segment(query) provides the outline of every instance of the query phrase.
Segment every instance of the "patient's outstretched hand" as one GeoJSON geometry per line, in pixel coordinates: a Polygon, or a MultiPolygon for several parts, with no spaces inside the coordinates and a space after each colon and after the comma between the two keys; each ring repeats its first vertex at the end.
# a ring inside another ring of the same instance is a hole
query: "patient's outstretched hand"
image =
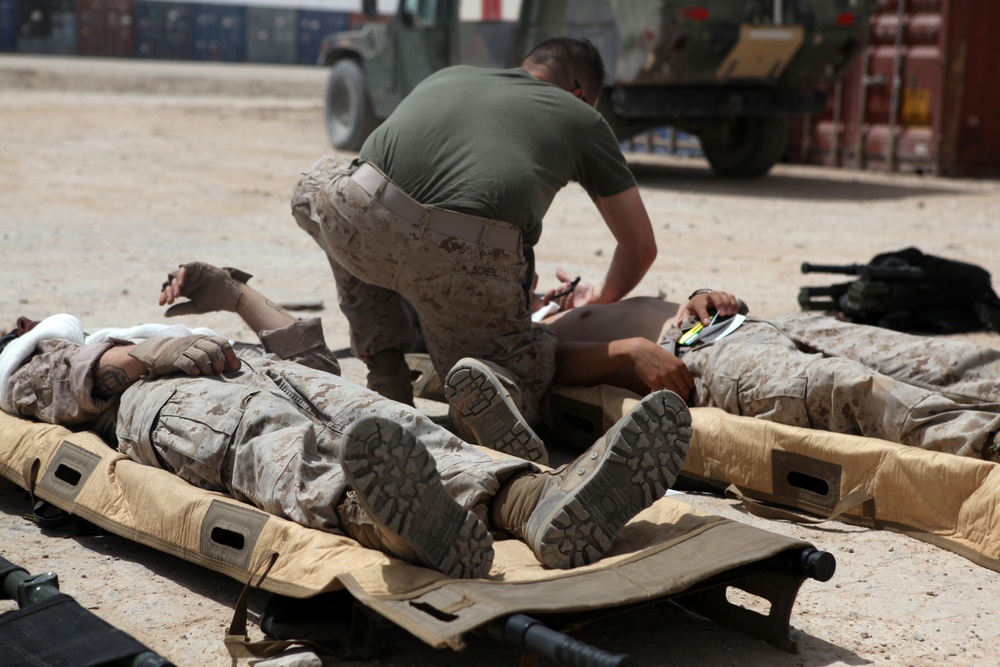
{"type": "Polygon", "coordinates": [[[160,306],[172,304],[165,314],[170,317],[219,311],[235,312],[243,293],[240,285],[245,283],[253,276],[238,269],[227,267],[221,268],[202,262],[192,262],[180,266],[177,270],[170,272],[167,281],[162,285],[159,300],[160,306]],[[186,297],[189,301],[174,303],[179,297],[186,297]]]}

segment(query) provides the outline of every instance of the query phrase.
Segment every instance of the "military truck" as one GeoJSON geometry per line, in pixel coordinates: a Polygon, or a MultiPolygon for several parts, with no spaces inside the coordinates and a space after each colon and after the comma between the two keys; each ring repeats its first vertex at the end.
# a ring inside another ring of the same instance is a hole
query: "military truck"
{"type": "Polygon", "coordinates": [[[438,69],[455,64],[514,68],[535,43],[557,35],[589,38],[601,51],[609,74],[599,107],[621,140],[655,127],[671,126],[699,137],[704,155],[717,175],[754,176],[765,174],[782,156],[788,136],[790,115],[821,112],[826,102],[825,88],[837,80],[863,46],[874,0],[402,0],[391,20],[379,22],[374,0],[365,0],[363,10],[372,20],[357,30],[329,35],[322,42],[318,61],[330,67],[325,104],[328,135],[333,147],[357,151],[368,135],[422,79],[438,69]]]}

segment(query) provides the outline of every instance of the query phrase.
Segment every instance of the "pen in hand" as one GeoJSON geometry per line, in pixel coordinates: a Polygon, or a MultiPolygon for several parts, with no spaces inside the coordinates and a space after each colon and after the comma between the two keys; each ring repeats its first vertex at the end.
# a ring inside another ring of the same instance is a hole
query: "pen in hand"
{"type": "Polygon", "coordinates": [[[572,293],[581,280],[581,276],[578,276],[572,280],[568,289],[554,294],[550,296],[550,300],[560,298],[568,295],[572,293]]]}

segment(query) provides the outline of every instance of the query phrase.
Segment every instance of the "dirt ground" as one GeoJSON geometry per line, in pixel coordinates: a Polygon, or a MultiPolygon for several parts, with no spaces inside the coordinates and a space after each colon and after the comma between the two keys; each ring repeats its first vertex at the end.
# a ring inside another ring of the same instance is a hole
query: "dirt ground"
{"type": "MultiPolygon", "coordinates": [[[[289,216],[288,196],[298,174],[329,150],[322,125],[323,71],[319,68],[131,62],[4,55],[0,60],[0,327],[22,314],[38,318],[58,312],[76,313],[89,328],[163,320],[155,299],[166,270],[196,258],[252,272],[255,285],[279,303],[322,301],[324,328],[332,348],[347,347],[346,326],[337,308],[333,282],[324,256],[289,216]]],[[[796,311],[799,286],[835,282],[839,277],[800,274],[801,262],[860,263],[879,252],[915,245],[927,252],[977,263],[998,274],[1000,182],[896,176],[779,165],[768,178],[746,181],[714,178],[702,161],[636,157],[633,163],[657,232],[660,258],[636,292],[680,298],[699,287],[727,288],[745,298],[755,313],[767,316],[796,311]]],[[[801,652],[792,655],[667,605],[633,613],[584,632],[589,642],[611,651],[632,653],[645,665],[995,665],[1000,663],[1000,575],[947,552],[905,536],[836,524],[810,528],[749,518],[730,501],[694,494],[685,500],[702,509],[808,540],[837,557],[838,571],[829,583],[805,582],[790,619],[801,652]]],[[[21,516],[30,506],[14,484],[0,479],[0,554],[31,572],[57,571],[64,590],[92,611],[181,666],[235,665],[222,642],[241,583],[114,536],[68,536],[41,530],[21,516]]],[[[543,285],[559,266],[596,282],[608,264],[614,243],[581,189],[573,185],[560,194],[550,212],[537,254],[543,285]]],[[[435,651],[400,633],[389,633],[395,652],[378,662],[383,665],[517,664],[517,652],[476,638],[467,654],[435,651]]],[[[235,339],[253,336],[226,314],[201,316],[196,322],[235,339]]],[[[1000,345],[997,333],[965,336],[986,345],[1000,345]]],[[[347,358],[344,374],[360,380],[360,364],[347,358]]],[[[440,405],[421,402],[421,408],[440,415],[440,405]]],[[[252,612],[259,612],[263,596],[252,597],[252,612]]]]}

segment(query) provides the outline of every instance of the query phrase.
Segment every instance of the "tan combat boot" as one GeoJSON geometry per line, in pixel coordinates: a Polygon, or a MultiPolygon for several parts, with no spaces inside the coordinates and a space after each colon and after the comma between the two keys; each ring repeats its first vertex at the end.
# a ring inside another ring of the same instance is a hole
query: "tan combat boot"
{"type": "Polygon", "coordinates": [[[543,442],[534,432],[522,416],[512,396],[493,370],[484,362],[471,358],[465,358],[458,361],[446,377],[444,385],[445,396],[451,407],[450,414],[462,436],[482,446],[544,465],[548,465],[548,455],[543,442]]]}
{"type": "Polygon", "coordinates": [[[630,519],[664,495],[675,481],[689,450],[691,434],[691,414],[682,399],[671,391],[658,391],[645,397],[604,436],[575,461],[552,472],[529,473],[518,476],[504,486],[491,505],[490,518],[495,526],[522,538],[546,567],[567,569],[595,562],[604,556],[623,527],[630,519]]]}
{"type": "Polygon", "coordinates": [[[433,458],[412,432],[392,421],[378,416],[366,416],[346,427],[339,448],[340,463],[359,504],[375,527],[367,526],[365,518],[350,508],[351,496],[337,508],[346,533],[368,546],[378,548],[404,559],[431,567],[453,578],[480,578],[488,576],[494,557],[492,538],[484,523],[450,496],[445,488],[433,458]]]}
{"type": "Polygon", "coordinates": [[[387,349],[363,360],[368,368],[367,381],[367,388],[387,398],[414,407],[412,375],[404,354],[401,350],[393,349],[387,349]]]}

